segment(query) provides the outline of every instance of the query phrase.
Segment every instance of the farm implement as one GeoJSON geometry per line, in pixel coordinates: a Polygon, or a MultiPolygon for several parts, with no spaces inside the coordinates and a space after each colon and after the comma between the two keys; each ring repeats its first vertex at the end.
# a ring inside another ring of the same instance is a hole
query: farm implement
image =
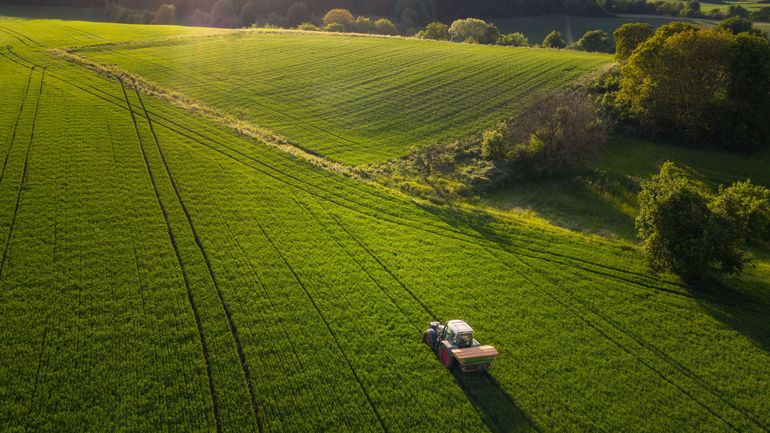
{"type": "Polygon", "coordinates": [[[451,369],[457,366],[462,373],[483,372],[488,369],[498,353],[494,347],[489,345],[482,345],[474,338],[474,331],[467,323],[461,320],[451,320],[444,324],[437,322],[430,322],[430,326],[423,334],[423,342],[430,347],[447,369],[451,369]]]}

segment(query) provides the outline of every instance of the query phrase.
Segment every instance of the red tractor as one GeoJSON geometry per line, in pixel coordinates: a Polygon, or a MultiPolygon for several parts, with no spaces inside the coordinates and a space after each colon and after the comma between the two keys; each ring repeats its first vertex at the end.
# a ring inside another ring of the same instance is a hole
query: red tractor
{"type": "Polygon", "coordinates": [[[430,326],[423,334],[423,342],[431,348],[445,366],[451,370],[456,364],[463,373],[483,371],[487,370],[498,353],[494,347],[489,345],[482,345],[473,338],[473,329],[465,322],[461,320],[451,320],[444,324],[437,322],[430,322],[430,326]]]}

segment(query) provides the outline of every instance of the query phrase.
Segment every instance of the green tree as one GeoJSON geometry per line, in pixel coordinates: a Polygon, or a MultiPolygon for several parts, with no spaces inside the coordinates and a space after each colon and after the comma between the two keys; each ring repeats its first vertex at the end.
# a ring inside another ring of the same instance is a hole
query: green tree
{"type": "Polygon", "coordinates": [[[734,224],[729,220],[710,210],[707,198],[685,173],[669,161],[661,166],[660,173],[642,184],[642,188],[638,196],[640,210],[636,220],[636,226],[641,242],[641,249],[654,269],[670,271],[689,279],[702,279],[711,277],[719,273],[735,273],[740,271],[748,260],[741,250],[742,244],[740,238],[735,236],[734,224]]]}
{"type": "Polygon", "coordinates": [[[733,16],[724,20],[719,23],[718,28],[721,29],[726,30],[736,35],[740,33],[756,31],[753,27],[753,23],[746,18],[741,17],[737,16],[733,16]]]}
{"type": "Polygon", "coordinates": [[[156,12],[152,21],[153,24],[174,24],[176,20],[176,7],[172,4],[162,4],[156,12]]]}
{"type": "Polygon", "coordinates": [[[560,32],[554,30],[546,36],[543,42],[543,46],[549,48],[555,48],[560,49],[566,47],[566,42],[564,38],[560,32]]]}
{"type": "Polygon", "coordinates": [[[507,46],[528,46],[529,42],[526,36],[521,33],[518,32],[502,35],[498,38],[497,44],[507,46]]]}
{"type": "Polygon", "coordinates": [[[473,18],[455,20],[449,28],[450,39],[457,42],[474,41],[481,44],[494,44],[497,40],[499,36],[499,32],[496,26],[479,19],[473,18]]]}
{"type": "Polygon", "coordinates": [[[417,36],[423,39],[444,40],[449,40],[449,26],[440,22],[432,22],[425,27],[417,36]]]}
{"type": "Polygon", "coordinates": [[[735,16],[744,18],[748,18],[750,14],[749,11],[741,6],[737,5],[729,5],[728,8],[726,17],[735,17],[735,16]]]}
{"type": "Polygon", "coordinates": [[[388,19],[382,18],[375,21],[374,26],[374,33],[384,35],[390,35],[394,36],[400,34],[398,29],[392,21],[388,19]]]}
{"type": "Polygon", "coordinates": [[[615,53],[617,59],[622,60],[628,59],[636,48],[642,43],[651,37],[655,32],[653,26],[647,23],[627,23],[615,30],[613,34],[616,42],[615,53]]]}
{"type": "Polygon", "coordinates": [[[770,140],[770,43],[766,37],[747,33],[743,33],[734,37],[731,44],[729,60],[730,82],[727,93],[730,104],[729,114],[724,123],[731,126],[724,131],[722,140],[728,148],[744,151],[754,151],[766,146],[770,140]]]}
{"type": "Polygon", "coordinates": [[[322,20],[323,25],[327,26],[330,24],[339,24],[347,31],[353,30],[354,26],[354,20],[352,14],[347,9],[337,8],[329,11],[325,14],[322,20]]]}
{"type": "Polygon", "coordinates": [[[300,2],[292,5],[288,10],[285,18],[285,22],[287,26],[291,27],[295,27],[304,22],[311,22],[311,13],[307,6],[304,2],[300,2]]]}
{"type": "Polygon", "coordinates": [[[743,182],[737,182],[726,188],[720,187],[719,193],[710,205],[712,210],[726,220],[731,220],[736,229],[735,233],[740,236],[741,241],[750,244],[761,244],[770,242],[770,189],[755,184],[748,180],[743,182]]]}
{"type": "Polygon", "coordinates": [[[575,48],[582,51],[595,52],[603,52],[610,53],[614,49],[609,34],[602,30],[592,30],[586,32],[578,41],[575,45],[575,48]]]}

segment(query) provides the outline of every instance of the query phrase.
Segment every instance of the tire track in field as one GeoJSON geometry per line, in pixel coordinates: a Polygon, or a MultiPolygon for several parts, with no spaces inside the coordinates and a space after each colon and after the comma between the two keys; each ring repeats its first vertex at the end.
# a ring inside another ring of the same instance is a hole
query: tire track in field
{"type": "MultiPolygon", "coordinates": [[[[741,430],[732,423],[726,419],[710,406],[699,399],[681,385],[656,368],[619,341],[611,336],[596,323],[582,314],[575,308],[560,299],[543,286],[552,286],[552,283],[538,284],[527,274],[509,264],[493,254],[489,253],[493,258],[504,266],[511,270],[527,281],[533,287],[542,294],[591,328],[605,339],[609,341],[635,360],[640,363],[653,372],[662,379],[674,387],[680,392],[727,426],[733,431],[740,432],[741,430]]],[[[530,266],[520,258],[512,255],[522,266],[536,274],[536,270],[530,266]]],[[[620,328],[615,330],[623,334],[620,328]]],[[[753,422],[751,418],[748,419],[753,422]]]]}
{"type": "Polygon", "coordinates": [[[13,236],[19,209],[25,188],[28,175],[29,157],[35,134],[36,123],[38,118],[39,109],[42,96],[43,87],[46,74],[46,68],[43,68],[35,106],[31,128],[30,138],[28,142],[24,160],[21,182],[18,190],[7,238],[4,247],[2,257],[0,260],[0,285],[2,282],[3,273],[8,260],[8,250],[13,236]]]}
{"type": "Polygon", "coordinates": [[[10,32],[4,28],[0,26],[0,31],[16,39],[24,45],[31,48],[36,48],[27,42],[18,36],[10,32]]]}
{"type": "MultiPolygon", "coordinates": [[[[19,36],[27,40],[33,44],[38,46],[42,46],[40,43],[31,38],[26,35],[11,28],[4,26],[0,25],[0,30],[4,30],[7,32],[5,33],[11,32],[14,34],[19,36]]],[[[24,44],[29,46],[25,41],[24,44]]]]}
{"type": "Polygon", "coordinates": [[[154,174],[150,165],[144,146],[134,112],[124,86],[121,80],[120,83],[131,118],[133,125],[141,151],[154,192],[165,221],[168,235],[176,256],[178,265],[182,274],[188,297],[188,301],[190,305],[195,318],[196,323],[207,373],[210,394],[215,420],[215,425],[217,433],[222,433],[221,423],[218,399],[213,380],[211,364],[209,358],[209,352],[205,336],[203,332],[200,315],[191,290],[189,278],[180,253],[173,230],[170,223],[168,213],[161,199],[154,174]]]}
{"type": "Polygon", "coordinates": [[[255,424],[261,433],[263,430],[262,421],[260,417],[256,397],[253,388],[251,375],[242,346],[237,328],[228,305],[225,301],[220,288],[218,279],[213,269],[207,252],[201,241],[192,219],[191,215],[181,195],[180,189],[172,172],[168,164],[165,154],[160,145],[151,119],[138,90],[135,89],[137,97],[145,114],[153,140],[160,155],[164,167],[176,196],[186,218],[196,244],[204,260],[209,275],[214,285],[217,296],[226,316],[231,333],[235,343],[242,370],[247,386],[250,397],[255,424]]]}
{"type": "MultiPolygon", "coordinates": [[[[625,335],[634,341],[640,346],[653,354],[673,368],[694,382],[699,386],[717,399],[748,419],[758,427],[768,432],[767,427],[746,409],[740,407],[728,399],[717,389],[687,367],[673,358],[653,344],[648,342],[643,338],[623,325],[608,314],[603,312],[592,304],[586,301],[564,285],[562,288],[568,296],[578,302],[581,306],[592,313],[600,319],[604,321],[621,334],[625,335]]],[[[519,260],[522,263],[529,269],[535,271],[532,267],[519,260]]],[[[558,284],[551,279],[551,285],[558,284]]]]}
{"type": "MultiPolygon", "coordinates": [[[[155,116],[178,128],[161,123],[165,127],[176,133],[211,149],[237,162],[260,172],[280,182],[306,192],[312,195],[365,216],[466,243],[478,245],[482,242],[489,242],[487,238],[471,235],[451,228],[433,227],[444,232],[437,232],[428,229],[421,223],[409,224],[399,221],[404,217],[396,215],[385,209],[379,208],[352,200],[340,194],[281,171],[243,152],[221,143],[155,112],[149,112],[155,116]],[[237,159],[233,156],[182,131],[187,131],[217,145],[221,146],[271,170],[277,172],[278,176],[237,159]],[[281,175],[341,199],[336,201],[280,178],[281,175]],[[374,211],[376,215],[371,215],[346,203],[351,202],[366,209],[374,211]],[[397,219],[393,220],[382,217],[383,213],[397,219]],[[453,236],[445,232],[455,233],[459,236],[453,236]]],[[[578,264],[534,256],[528,257],[596,274],[607,279],[621,281],[671,295],[693,299],[702,299],[703,296],[667,289],[654,284],[663,283],[685,289],[688,288],[680,283],[662,280],[646,274],[589,261],[585,259],[551,251],[539,250],[523,244],[516,247],[536,253],[552,256],[624,274],[635,276],[645,281],[635,280],[587,268],[578,264]]],[[[65,79],[49,73],[52,77],[123,109],[126,107],[65,79]]],[[[754,309],[746,304],[736,304],[726,299],[717,300],[709,299],[714,305],[723,305],[761,313],[761,310],[754,309]]],[[[486,247],[512,254],[510,250],[495,244],[490,245],[486,247]]],[[[116,97],[95,87],[87,85],[93,89],[112,98],[116,97]]],[[[519,236],[532,238],[536,243],[542,241],[525,234],[519,236]]],[[[26,60],[12,52],[16,57],[26,60]]]]}
{"type": "Polygon", "coordinates": [[[16,137],[18,126],[24,107],[28,94],[32,76],[36,66],[33,66],[30,70],[23,94],[18,113],[15,120],[7,150],[4,158],[2,167],[0,170],[0,183],[2,183],[4,176],[8,160],[16,137]]]}
{"type": "Polygon", "coordinates": [[[342,347],[336,334],[314,299],[294,268],[277,247],[260,222],[256,220],[256,224],[268,243],[288,269],[302,289],[329,333],[334,341],[336,346],[346,363],[354,378],[358,383],[382,430],[386,433],[390,431],[385,424],[376,406],[370,396],[365,386],[342,347]]]}

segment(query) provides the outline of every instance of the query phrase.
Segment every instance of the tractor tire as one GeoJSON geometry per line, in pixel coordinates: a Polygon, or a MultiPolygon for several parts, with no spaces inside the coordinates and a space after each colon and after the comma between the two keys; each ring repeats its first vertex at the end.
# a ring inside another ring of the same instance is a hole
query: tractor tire
{"type": "Polygon", "coordinates": [[[443,345],[439,345],[438,352],[438,356],[440,360],[445,367],[450,370],[454,367],[455,361],[454,356],[453,358],[451,351],[447,347],[443,345]]]}
{"type": "Polygon", "coordinates": [[[433,350],[437,337],[436,331],[433,329],[427,329],[423,334],[423,342],[433,350]]]}

